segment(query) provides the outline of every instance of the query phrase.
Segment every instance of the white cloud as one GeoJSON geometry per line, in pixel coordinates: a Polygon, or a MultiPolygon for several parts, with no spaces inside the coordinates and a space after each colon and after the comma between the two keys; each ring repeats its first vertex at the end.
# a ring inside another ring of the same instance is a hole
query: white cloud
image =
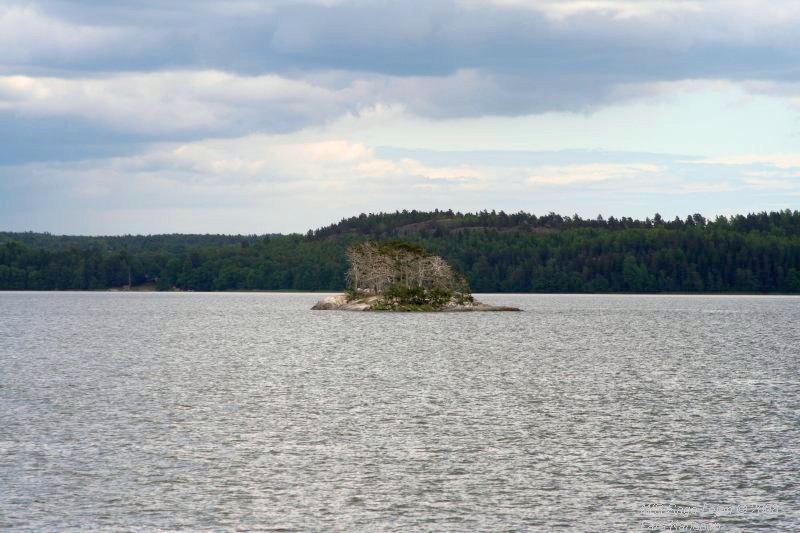
{"type": "Polygon", "coordinates": [[[602,182],[606,181],[637,178],[646,180],[657,177],[667,169],[660,165],[635,163],[605,164],[595,164],[554,166],[548,166],[535,169],[533,174],[527,179],[531,184],[552,185],[568,185],[580,183],[602,182]]]}
{"type": "Polygon", "coordinates": [[[0,221],[8,228],[104,233],[186,231],[238,232],[305,231],[360,212],[401,209],[490,209],[577,212],[584,216],[607,214],[645,217],[657,211],[663,214],[709,213],[696,204],[698,198],[714,198],[715,204],[737,213],[776,203],[798,190],[797,181],[776,167],[775,171],[708,163],[696,164],[674,158],[622,153],[565,152],[469,153],[379,149],[346,137],[326,138],[316,131],[282,135],[260,135],[153,145],[138,155],[68,162],[50,162],[0,167],[0,185],[10,178],[17,188],[36,192],[35,210],[12,209],[0,215],[0,221]],[[732,204],[733,198],[746,204],[732,204]]]}
{"type": "Polygon", "coordinates": [[[698,163],[712,165],[728,165],[745,166],[762,165],[775,167],[781,169],[787,169],[800,168],[800,154],[741,154],[721,157],[707,158],[694,161],[694,163],[698,163]]]}
{"type": "Polygon", "coordinates": [[[171,162],[172,167],[220,177],[227,183],[231,180],[244,179],[266,182],[271,181],[296,180],[331,187],[335,184],[362,184],[367,181],[419,179],[423,180],[460,182],[487,179],[487,173],[467,165],[452,165],[430,166],[410,158],[391,159],[378,157],[373,149],[360,143],[337,139],[307,142],[285,142],[261,135],[247,137],[229,140],[208,140],[181,146],[169,152],[150,156],[171,162]]]}
{"type": "MultiPolygon", "coordinates": [[[[406,77],[372,75],[361,78],[343,73],[317,74],[304,79],[275,75],[244,76],[218,71],[175,71],[121,74],[87,78],[63,78],[20,75],[0,76],[0,111],[24,117],[55,117],[87,122],[121,132],[175,138],[240,134],[256,131],[283,132],[323,123],[350,114],[370,113],[376,109],[404,110],[414,115],[438,118],[535,113],[557,108],[570,109],[581,97],[576,87],[565,80],[551,80],[547,85],[533,84],[521,78],[507,79],[476,70],[463,70],[446,76],[406,77]]],[[[625,88],[619,92],[607,86],[581,105],[588,109],[618,98],[636,98],[636,89],[625,88]]],[[[653,91],[647,88],[639,92],[639,96],[649,95],[653,91]]]]}
{"type": "Polygon", "coordinates": [[[800,180],[787,178],[785,179],[765,178],[748,176],[743,178],[743,182],[751,188],[769,190],[787,190],[800,188],[800,180]]]}
{"type": "Polygon", "coordinates": [[[430,208],[451,204],[465,194],[482,189],[488,176],[484,170],[467,165],[428,164],[410,157],[381,157],[371,148],[360,143],[337,139],[303,141],[293,136],[254,135],[233,139],[215,139],[179,144],[157,145],[140,155],[74,162],[52,162],[0,167],[0,183],[4,176],[13,176],[16,182],[34,190],[58,191],[58,211],[68,206],[83,206],[87,213],[95,213],[82,229],[106,219],[116,231],[126,231],[124,224],[130,224],[128,231],[283,231],[305,229],[329,223],[340,214],[385,209],[399,204],[430,208]],[[266,219],[271,221],[268,227],[256,230],[256,223],[266,219]]]}
{"type": "Polygon", "coordinates": [[[360,102],[360,88],[354,84],[340,89],[317,86],[305,81],[273,75],[241,76],[215,71],[193,71],[120,74],[106,77],[76,79],[22,76],[0,76],[0,110],[35,117],[60,116],[94,122],[119,131],[155,134],[216,130],[223,131],[240,128],[272,130],[295,129],[301,126],[339,116],[360,102]]]}
{"type": "Polygon", "coordinates": [[[157,146],[140,155],[69,163],[38,163],[8,168],[9,172],[28,179],[57,180],[66,185],[73,195],[80,197],[119,196],[123,189],[140,195],[151,189],[162,191],[166,196],[201,197],[222,202],[227,198],[249,202],[261,195],[289,189],[314,194],[321,190],[335,190],[351,193],[367,190],[381,194],[390,192],[393,187],[411,188],[425,184],[445,187],[455,190],[489,178],[487,171],[466,165],[428,165],[411,158],[384,158],[376,156],[374,150],[362,144],[339,139],[305,142],[265,135],[255,135],[240,138],[208,140],[182,144],[157,146]]]}

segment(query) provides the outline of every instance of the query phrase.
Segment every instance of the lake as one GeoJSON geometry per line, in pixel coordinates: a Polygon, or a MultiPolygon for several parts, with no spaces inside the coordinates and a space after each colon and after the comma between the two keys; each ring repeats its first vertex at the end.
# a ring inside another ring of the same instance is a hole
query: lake
{"type": "Polygon", "coordinates": [[[0,293],[0,527],[21,530],[110,529],[253,529],[370,531],[383,530],[490,531],[515,530],[645,530],[671,523],[714,530],[800,531],[800,297],[724,296],[480,295],[486,303],[522,307],[525,313],[388,314],[309,311],[319,294],[93,293],[0,293]]]}

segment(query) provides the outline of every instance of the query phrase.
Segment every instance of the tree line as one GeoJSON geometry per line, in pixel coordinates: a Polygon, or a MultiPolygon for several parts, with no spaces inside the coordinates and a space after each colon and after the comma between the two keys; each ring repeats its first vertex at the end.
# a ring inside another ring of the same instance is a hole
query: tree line
{"type": "Polygon", "coordinates": [[[800,293],[800,212],[787,210],[707,219],[698,214],[667,221],[657,214],[644,220],[610,217],[589,219],[552,213],[541,215],[487,211],[469,213],[408,211],[359,215],[302,235],[174,235],[87,237],[58,236],[39,233],[0,233],[0,290],[89,290],[149,285],[161,290],[225,291],[230,290],[344,290],[348,266],[345,252],[349,247],[367,241],[405,240],[441,257],[466,279],[474,292],[709,292],[800,293]]]}

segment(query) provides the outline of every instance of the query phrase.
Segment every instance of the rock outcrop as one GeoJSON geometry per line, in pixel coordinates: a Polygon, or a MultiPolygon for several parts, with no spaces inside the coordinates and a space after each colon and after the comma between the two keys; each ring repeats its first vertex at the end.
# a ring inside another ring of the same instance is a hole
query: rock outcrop
{"type": "Polygon", "coordinates": [[[473,300],[460,303],[454,298],[444,305],[436,309],[409,309],[401,305],[392,305],[392,302],[386,302],[382,296],[376,295],[350,300],[345,293],[325,297],[312,307],[313,310],[365,311],[419,311],[442,312],[497,312],[522,311],[518,308],[503,306],[493,306],[473,300]]]}

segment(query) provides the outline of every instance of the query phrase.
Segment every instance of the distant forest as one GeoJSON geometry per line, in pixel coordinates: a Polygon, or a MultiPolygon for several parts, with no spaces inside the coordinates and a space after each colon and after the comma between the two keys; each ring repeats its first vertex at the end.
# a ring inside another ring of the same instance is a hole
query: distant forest
{"type": "Polygon", "coordinates": [[[58,236],[39,233],[0,233],[0,290],[86,290],[146,286],[162,290],[224,291],[229,290],[344,290],[347,249],[350,245],[367,240],[406,240],[442,257],[466,277],[474,292],[699,292],[800,293],[800,211],[782,211],[706,219],[699,214],[665,221],[659,215],[643,220],[615,217],[588,219],[550,214],[541,216],[525,213],[483,212],[463,214],[451,211],[381,213],[356,216],[303,235],[171,235],[91,237],[58,236]]]}

